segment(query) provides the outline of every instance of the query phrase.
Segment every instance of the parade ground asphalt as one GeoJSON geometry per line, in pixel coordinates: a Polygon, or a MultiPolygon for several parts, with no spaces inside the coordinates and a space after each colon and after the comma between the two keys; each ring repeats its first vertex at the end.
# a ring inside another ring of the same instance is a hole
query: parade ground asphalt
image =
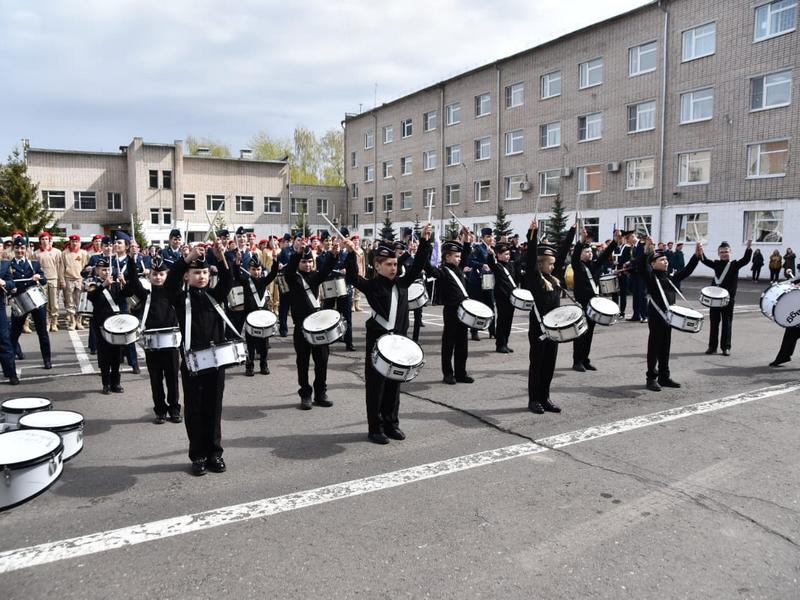
{"type": "MultiPolygon", "coordinates": [[[[190,476],[184,424],[154,425],[148,375],[123,372],[124,394],[102,395],[95,357],[88,356],[86,331],[53,333],[53,371],[42,370],[35,335],[23,335],[22,385],[0,384],[0,399],[38,394],[51,398],[55,408],[80,411],[85,417],[85,446],[50,489],[25,504],[0,513],[0,598],[159,598],[734,598],[795,599],[800,597],[800,355],[782,368],[770,368],[784,331],[758,312],[758,298],[765,285],[742,282],[737,302],[731,356],[706,355],[708,318],[700,334],[672,332],[672,375],[683,387],[655,393],[644,389],[647,324],[627,322],[596,329],[592,358],[598,372],[573,372],[570,344],[561,344],[551,396],[564,412],[537,416],[527,411],[527,314],[517,312],[510,343],[515,354],[497,354],[485,331],[469,348],[468,370],[476,383],[444,386],[440,367],[441,307],[427,306],[421,340],[427,363],[419,377],[401,388],[400,424],[408,439],[380,446],[367,442],[364,391],[364,322],[369,313],[353,313],[355,353],[334,344],[328,369],[328,393],[334,407],[300,411],[291,338],[273,338],[269,376],[245,377],[243,366],[227,373],[222,423],[227,473],[190,476]]],[[[697,291],[708,279],[693,279],[683,283],[690,305],[699,310],[697,291]]]]}

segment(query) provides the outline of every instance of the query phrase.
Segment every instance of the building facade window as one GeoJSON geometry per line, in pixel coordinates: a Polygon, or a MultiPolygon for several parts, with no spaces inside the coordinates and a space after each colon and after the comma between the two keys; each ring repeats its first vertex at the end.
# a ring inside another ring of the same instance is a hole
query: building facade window
{"type": "Polygon", "coordinates": [[[628,132],[633,133],[647,131],[655,129],[655,121],[656,105],[655,101],[647,101],[628,106],[628,132]]]}
{"type": "Polygon", "coordinates": [[[158,189],[158,170],[149,170],[149,188],[154,189],[158,189]]]}
{"type": "Polygon", "coordinates": [[[491,114],[491,97],[488,92],[475,96],[475,117],[478,118],[491,114]]]}
{"type": "Polygon", "coordinates": [[[365,183],[374,181],[374,165],[364,165],[364,179],[365,183]]]}
{"type": "Polygon", "coordinates": [[[508,109],[524,105],[524,84],[520,82],[505,86],[505,107],[508,109]]]}
{"type": "Polygon", "coordinates": [[[578,117],[578,137],[579,141],[588,141],[597,140],[602,138],[602,113],[593,113],[578,117]]]}
{"type": "Polygon", "coordinates": [[[784,210],[772,210],[770,211],[744,211],[744,231],[743,242],[750,239],[758,243],[779,243],[783,242],[782,235],[784,228],[784,210]]]}
{"type": "Polygon", "coordinates": [[[588,234],[593,240],[600,241],[599,234],[600,236],[600,228],[599,217],[581,217],[581,224],[588,234]]]}
{"type": "Polygon", "coordinates": [[[423,169],[426,171],[436,169],[437,165],[437,155],[436,151],[427,151],[423,153],[423,169]]]}
{"type": "Polygon", "coordinates": [[[183,194],[183,208],[184,212],[194,212],[196,209],[196,194],[183,194]]]}
{"type": "Polygon", "coordinates": [[[650,42],[629,49],[629,76],[636,76],[655,71],[657,63],[657,42],[650,42]]]}
{"type": "Polygon", "coordinates": [[[683,153],[679,155],[679,185],[693,185],[708,184],[710,181],[710,171],[711,151],[698,151],[696,152],[683,153]]]}
{"type": "Polygon", "coordinates": [[[446,125],[449,126],[454,125],[460,123],[460,113],[461,109],[459,101],[454,103],[450,104],[445,107],[446,119],[446,125]]]}
{"type": "Polygon", "coordinates": [[[391,212],[393,209],[393,194],[382,194],[382,202],[383,212],[391,212]]]}
{"type": "Polygon", "coordinates": [[[122,197],[121,193],[117,192],[107,192],[107,210],[112,211],[122,211],[122,197]]]}
{"type": "Polygon", "coordinates": [[[369,129],[364,132],[364,149],[370,149],[374,147],[374,131],[371,129],[369,129]]]}
{"type": "Polygon", "coordinates": [[[764,142],[748,146],[748,178],[764,178],[785,176],[787,168],[789,154],[788,150],[789,140],[777,140],[779,141],[764,142]]]}
{"type": "Polygon", "coordinates": [[[211,211],[215,212],[219,210],[222,206],[225,198],[224,195],[216,194],[217,195],[208,194],[207,197],[207,211],[211,211]]]}
{"type": "Polygon", "coordinates": [[[357,164],[357,152],[352,150],[351,155],[351,167],[355,169],[358,165],[357,164]]]}
{"type": "Polygon", "coordinates": [[[387,160],[382,163],[382,176],[384,179],[392,177],[393,160],[387,160]]]}
{"type": "Polygon", "coordinates": [[[254,200],[253,196],[237,195],[235,199],[235,205],[237,213],[254,213],[254,200]]]}
{"type": "Polygon", "coordinates": [[[654,176],[655,162],[654,158],[643,158],[641,159],[635,159],[627,161],[626,168],[626,189],[631,190],[652,189],[654,186],[654,176]]]}
{"type": "Polygon", "coordinates": [[[544,197],[547,196],[554,196],[560,193],[560,185],[561,175],[560,170],[547,170],[539,173],[539,195],[544,197]]]}
{"type": "Polygon", "coordinates": [[[410,118],[401,121],[401,132],[402,138],[407,138],[411,136],[413,132],[413,120],[410,118]]]}
{"type": "Polygon", "coordinates": [[[633,215],[631,216],[625,216],[625,225],[624,229],[630,231],[634,231],[637,237],[642,237],[649,236],[652,229],[652,215],[633,215]]]}
{"type": "Polygon", "coordinates": [[[163,189],[172,189],[172,170],[163,170],[162,173],[162,185],[163,189]]]}
{"type": "Polygon", "coordinates": [[[757,77],[751,79],[751,110],[761,110],[785,106],[788,106],[791,102],[792,73],[789,70],[757,77]]]}
{"type": "Polygon", "coordinates": [[[681,124],[710,120],[713,116],[714,93],[712,87],[703,89],[687,92],[680,95],[681,112],[681,124]]]}
{"type": "Polygon", "coordinates": [[[307,198],[296,198],[292,197],[290,203],[291,215],[308,215],[308,202],[307,198]]]}
{"type": "Polygon", "coordinates": [[[388,125],[383,127],[383,143],[386,144],[392,143],[394,138],[393,135],[393,125],[388,125]]]}
{"type": "Polygon", "coordinates": [[[74,194],[74,209],[80,211],[93,211],[97,209],[96,198],[96,192],[92,191],[76,191],[74,194]]]}
{"type": "Polygon", "coordinates": [[[44,190],[46,191],[42,191],[43,204],[47,209],[54,210],[66,210],[66,196],[64,191],[44,190]]]}
{"type": "Polygon", "coordinates": [[[264,197],[264,212],[268,214],[279,214],[282,212],[281,199],[280,197],[264,197]]]}
{"type": "Polygon", "coordinates": [[[352,183],[351,186],[351,196],[354,198],[358,198],[359,194],[359,190],[358,183],[352,183]]]}
{"type": "Polygon", "coordinates": [[[524,137],[522,128],[511,131],[505,133],[505,154],[510,155],[522,153],[524,149],[524,137]]]}
{"type": "Polygon", "coordinates": [[[445,148],[446,156],[446,167],[455,166],[461,164],[461,158],[460,153],[461,151],[459,143],[454,145],[448,146],[445,148]]]}
{"type": "Polygon", "coordinates": [[[490,180],[476,180],[474,183],[474,199],[475,203],[483,203],[491,201],[491,184],[490,180]]]}
{"type": "Polygon", "coordinates": [[[504,200],[519,200],[522,196],[520,185],[525,179],[524,175],[519,174],[517,175],[512,175],[504,178],[504,200]]]}
{"type": "Polygon", "coordinates": [[[328,198],[317,198],[316,201],[317,206],[317,210],[316,215],[328,215],[328,198]]]}
{"type": "Polygon", "coordinates": [[[579,85],[580,89],[584,89],[602,84],[603,80],[603,58],[598,58],[579,64],[579,85]]]}
{"type": "Polygon", "coordinates": [[[797,0],[777,0],[758,7],[757,6],[755,14],[755,40],[758,41],[790,32],[795,30],[797,17],[797,0]]]}
{"type": "Polygon", "coordinates": [[[423,114],[423,131],[427,132],[435,130],[437,127],[437,111],[430,111],[423,114]]]}
{"type": "Polygon", "coordinates": [[[561,143],[561,122],[554,122],[546,124],[540,126],[540,148],[546,149],[547,148],[552,148],[559,147],[561,143]]]}
{"type": "Polygon", "coordinates": [[[435,206],[435,202],[436,192],[435,188],[425,188],[422,190],[423,202],[423,208],[429,208],[435,206]]]}
{"type": "Polygon", "coordinates": [[[578,193],[585,194],[597,193],[601,191],[602,179],[602,165],[597,164],[578,167],[577,171],[578,183],[578,193]]]}
{"type": "Polygon", "coordinates": [[[474,140],[474,159],[477,161],[486,160],[491,158],[491,138],[488,136],[474,140]]]}
{"type": "Polygon", "coordinates": [[[453,184],[445,186],[445,197],[447,205],[454,205],[460,203],[460,184],[453,184]]]}
{"type": "Polygon", "coordinates": [[[561,94],[562,80],[561,70],[546,74],[541,77],[541,99],[546,99],[562,95],[561,94]]]}
{"type": "Polygon", "coordinates": [[[716,28],[715,23],[708,23],[683,32],[682,37],[682,61],[686,62],[714,54],[716,49],[716,28]]]}
{"type": "Polygon", "coordinates": [[[359,226],[359,214],[354,212],[351,216],[351,227],[356,230],[359,226]]]}
{"type": "Polygon", "coordinates": [[[160,210],[156,208],[152,209],[150,209],[150,224],[153,225],[159,225],[160,223],[160,210]]]}
{"type": "Polygon", "coordinates": [[[165,225],[171,225],[172,223],[172,209],[166,208],[162,210],[162,224],[165,225]]]}
{"type": "Polygon", "coordinates": [[[406,157],[401,157],[400,161],[401,169],[401,175],[411,175],[413,170],[413,156],[404,156],[406,157]]]}
{"type": "Polygon", "coordinates": [[[364,198],[364,211],[366,214],[370,214],[374,212],[374,197],[370,196],[364,198]]]}
{"type": "Polygon", "coordinates": [[[401,205],[401,210],[409,210],[412,208],[412,204],[413,200],[411,191],[403,191],[400,193],[401,205]]]}
{"type": "Polygon", "coordinates": [[[677,242],[700,242],[708,239],[708,228],[709,222],[708,217],[708,213],[692,213],[688,214],[682,214],[676,215],[676,236],[675,238],[677,242]]]}

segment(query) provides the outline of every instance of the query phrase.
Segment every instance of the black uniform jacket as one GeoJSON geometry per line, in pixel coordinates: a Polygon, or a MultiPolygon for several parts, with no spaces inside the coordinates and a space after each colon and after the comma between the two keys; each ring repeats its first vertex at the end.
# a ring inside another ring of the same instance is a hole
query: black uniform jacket
{"type": "Polygon", "coordinates": [[[459,266],[455,267],[446,263],[442,260],[442,266],[438,268],[430,268],[430,274],[437,279],[439,286],[439,296],[441,304],[445,306],[458,306],[463,300],[467,298],[448,272],[448,270],[456,275],[466,290],[467,280],[463,273],[463,269],[466,265],[470,255],[471,250],[471,246],[469,242],[464,242],[461,253],[461,258],[459,266]]]}
{"type": "MultiPolygon", "coordinates": [[[[742,258],[734,261],[710,260],[703,255],[702,260],[703,264],[712,269],[717,278],[721,276],[727,264],[730,263],[730,267],[724,278],[719,285],[729,292],[731,300],[734,300],[738,286],[738,271],[750,262],[752,254],[751,248],[747,248],[742,258]]],[[[711,285],[718,285],[713,279],[711,285]]]]}
{"type": "Polygon", "coordinates": [[[251,280],[259,297],[263,298],[268,287],[279,273],[279,265],[278,261],[273,261],[272,267],[267,274],[255,279],[246,271],[238,266],[234,272],[236,278],[243,288],[245,312],[248,314],[256,310],[266,310],[268,303],[265,301],[263,306],[259,306],[250,285],[251,280]]]}
{"type": "Polygon", "coordinates": [[[487,260],[487,264],[495,275],[495,281],[494,292],[497,299],[509,301],[512,292],[516,286],[516,266],[513,261],[503,262],[497,261],[494,253],[490,253],[487,260]]]}
{"type": "Polygon", "coordinates": [[[575,244],[572,256],[571,263],[573,270],[574,294],[577,301],[584,305],[588,303],[596,294],[589,278],[591,277],[594,281],[595,285],[599,284],[599,279],[610,256],[617,246],[616,242],[612,241],[597,258],[596,260],[585,263],[580,260],[581,253],[587,245],[580,241],[575,244]]]}
{"type": "Polygon", "coordinates": [[[129,261],[126,276],[126,285],[122,293],[127,296],[134,296],[139,300],[139,304],[132,313],[141,321],[147,297],[151,296],[150,305],[147,317],[147,322],[141,324],[144,330],[165,328],[178,326],[176,312],[165,284],[160,286],[152,286],[152,291],[145,289],[137,275],[138,270],[134,261],[129,261]]]}
{"type": "MultiPolygon", "coordinates": [[[[638,272],[647,285],[647,292],[651,302],[655,304],[660,310],[665,312],[668,307],[665,307],[658,283],[663,291],[669,305],[672,305],[676,303],[677,294],[673,286],[669,282],[678,283],[689,276],[694,270],[699,263],[699,259],[697,255],[693,254],[688,264],[682,269],[671,276],[665,271],[659,271],[648,269],[646,253],[642,251],[637,259],[637,264],[638,272]]],[[[638,245],[643,246],[642,242],[638,245]]]]}
{"type": "Polygon", "coordinates": [[[326,260],[319,271],[302,272],[298,270],[301,255],[298,251],[291,255],[289,262],[283,270],[285,280],[289,286],[289,299],[293,322],[300,327],[305,318],[318,310],[311,304],[301,279],[307,283],[313,296],[317,299],[319,285],[328,278],[336,262],[335,260],[326,260]]]}
{"type": "MultiPolygon", "coordinates": [[[[537,258],[538,246],[538,230],[528,231],[528,242],[526,280],[527,287],[531,292],[535,301],[536,311],[531,309],[529,327],[531,332],[538,336],[542,335],[543,331],[536,313],[542,318],[549,312],[560,305],[561,286],[553,274],[546,281],[543,274],[539,271],[537,258]],[[546,289],[549,282],[552,290],[546,289]]],[[[563,260],[563,244],[556,258],[556,264],[563,260]]],[[[568,252],[569,241],[566,248],[568,252]]]]}

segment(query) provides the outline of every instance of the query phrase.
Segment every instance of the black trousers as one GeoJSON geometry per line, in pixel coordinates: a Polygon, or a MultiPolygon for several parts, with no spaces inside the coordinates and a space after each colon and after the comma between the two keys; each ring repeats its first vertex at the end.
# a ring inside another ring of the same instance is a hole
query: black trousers
{"type": "MultiPolygon", "coordinates": [[[[28,313],[34,322],[39,343],[41,354],[43,361],[50,361],[51,357],[51,350],[47,324],[47,306],[42,306],[28,313]]],[[[11,333],[12,347],[18,350],[19,346],[18,343],[27,315],[11,317],[11,333]]]]}
{"type": "Polygon", "coordinates": [[[752,271],[752,280],[756,282],[758,282],[760,278],[760,274],[762,269],[762,267],[757,267],[759,268],[753,268],[752,271]]]}
{"type": "Polygon", "coordinates": [[[268,338],[260,338],[245,334],[248,355],[247,360],[247,365],[253,365],[255,361],[256,353],[258,353],[260,357],[260,365],[263,366],[267,365],[269,348],[270,347],[268,338]]]}
{"type": "Polygon", "coordinates": [[[0,295],[0,364],[2,367],[3,375],[7,378],[16,377],[15,354],[15,348],[16,344],[12,344],[10,323],[6,313],[6,307],[4,298],[0,295]]]}
{"type": "Polygon", "coordinates": [[[288,317],[290,310],[290,293],[283,293],[279,295],[279,335],[286,337],[288,334],[288,317]]]}
{"type": "Polygon", "coordinates": [[[618,302],[620,309],[620,314],[624,315],[626,310],[627,304],[627,296],[629,289],[629,276],[622,274],[618,276],[619,286],[618,302]]]}
{"type": "Polygon", "coordinates": [[[786,362],[791,358],[795,350],[797,343],[800,338],[800,326],[785,328],[781,345],[777,356],[775,360],[778,362],[786,362]]]}
{"type": "MultiPolygon", "coordinates": [[[[479,289],[476,291],[471,291],[470,298],[473,298],[483,303],[491,308],[494,314],[495,310],[495,303],[494,292],[491,290],[485,290],[479,289]]],[[[496,318],[493,316],[488,328],[489,335],[495,337],[496,337],[496,318]]],[[[471,334],[477,334],[478,330],[476,329],[470,329],[471,334]]]]}
{"type": "Polygon", "coordinates": [[[730,350],[731,346],[732,328],[732,324],[734,308],[734,302],[732,299],[727,306],[720,308],[710,308],[710,321],[709,340],[708,347],[714,350],[719,346],[722,350],[730,350]],[[720,323],[721,325],[721,338],[720,335],[720,323]]]}
{"type": "Polygon", "coordinates": [[[779,282],[780,278],[780,268],[776,269],[774,269],[770,268],[770,282],[779,282]]]}
{"type": "MultiPolygon", "coordinates": [[[[588,327],[585,333],[573,341],[573,363],[578,364],[585,365],[590,363],[590,357],[591,347],[596,323],[587,317],[586,319],[588,327]]],[[[585,313],[589,303],[585,304],[581,303],[585,313]]]]}
{"type": "Polygon", "coordinates": [[[446,377],[451,376],[462,378],[466,376],[466,364],[468,357],[468,328],[457,317],[458,306],[444,306],[443,311],[442,354],[441,358],[443,375],[446,377]]]}
{"type": "Polygon", "coordinates": [[[530,346],[528,381],[528,388],[529,406],[548,401],[550,396],[550,388],[554,373],[558,351],[558,344],[546,338],[541,340],[535,328],[530,328],[528,334],[530,346]]]}
{"type": "Polygon", "coordinates": [[[669,358],[670,354],[672,329],[655,309],[652,305],[648,304],[648,325],[649,333],[647,349],[647,366],[646,379],[651,380],[657,379],[661,382],[670,378],[669,358]]]}
{"type": "Polygon", "coordinates": [[[221,443],[221,420],[222,402],[225,384],[225,369],[214,369],[198,374],[191,374],[183,363],[181,372],[185,409],[185,424],[189,442],[189,457],[192,461],[203,458],[208,458],[223,455],[223,450],[221,443]]]}
{"type": "Polygon", "coordinates": [[[100,370],[102,385],[114,386],[120,384],[120,375],[119,370],[122,359],[122,351],[126,347],[110,344],[102,337],[95,319],[90,320],[90,330],[95,328],[95,335],[98,365],[100,370]]]}
{"type": "Polygon", "coordinates": [[[331,309],[338,310],[346,324],[346,330],[343,336],[342,340],[347,346],[352,345],[352,297],[353,291],[351,286],[347,286],[348,294],[337,298],[324,300],[322,304],[322,309],[331,309]]]}
{"type": "Polygon", "coordinates": [[[309,382],[308,372],[311,357],[314,361],[314,374],[313,391],[315,398],[320,399],[324,397],[327,389],[327,367],[329,355],[329,345],[310,345],[303,336],[301,326],[295,326],[293,333],[293,341],[296,354],[296,362],[299,388],[298,393],[301,398],[312,396],[312,387],[309,382]]]}
{"type": "Polygon", "coordinates": [[[509,299],[504,297],[496,297],[497,320],[496,327],[496,348],[499,349],[508,345],[515,310],[509,299]]]}
{"type": "Polygon", "coordinates": [[[400,386],[401,382],[387,379],[374,369],[372,362],[372,352],[378,337],[368,331],[366,343],[365,368],[366,394],[366,407],[369,433],[381,433],[385,430],[395,429],[399,428],[399,412],[400,386]]]}
{"type": "Polygon", "coordinates": [[[412,338],[414,342],[418,341],[420,333],[420,329],[422,325],[422,318],[423,320],[422,312],[422,308],[413,310],[414,319],[413,330],[412,338]]]}
{"type": "Polygon", "coordinates": [[[159,350],[145,350],[145,359],[149,376],[155,415],[165,416],[168,412],[171,416],[180,415],[181,407],[179,401],[178,376],[179,364],[179,353],[177,347],[159,350]],[[166,394],[164,389],[166,386],[166,394]]]}

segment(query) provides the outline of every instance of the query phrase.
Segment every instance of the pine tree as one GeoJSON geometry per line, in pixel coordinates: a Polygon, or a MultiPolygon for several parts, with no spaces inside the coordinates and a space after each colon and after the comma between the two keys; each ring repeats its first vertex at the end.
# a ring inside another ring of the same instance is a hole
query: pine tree
{"type": "Polygon", "coordinates": [[[547,237],[550,242],[557,246],[561,244],[565,236],[566,232],[567,217],[564,211],[563,205],[560,198],[560,195],[556,195],[553,204],[553,212],[547,232],[547,237]]]}
{"type": "Polygon", "coordinates": [[[457,239],[461,229],[461,227],[455,217],[451,217],[451,219],[447,226],[445,234],[447,240],[455,240],[457,239]]]}
{"type": "Polygon", "coordinates": [[[216,216],[214,220],[213,227],[211,233],[211,239],[216,240],[217,238],[216,231],[226,228],[226,221],[224,213],[220,211],[216,216]]]}
{"type": "Polygon", "coordinates": [[[295,225],[296,234],[301,235],[307,237],[311,235],[311,230],[308,223],[308,218],[307,213],[304,212],[299,214],[297,219],[295,225]]]}
{"type": "Polygon", "coordinates": [[[381,231],[381,235],[382,239],[387,241],[391,241],[395,239],[395,233],[391,219],[387,213],[387,216],[385,217],[381,231]]]}
{"type": "Polygon", "coordinates": [[[140,252],[145,253],[146,248],[149,246],[149,242],[145,234],[144,225],[138,212],[139,211],[134,211],[133,218],[133,236],[140,248],[140,252]]]}
{"type": "Polygon", "coordinates": [[[18,150],[14,150],[6,165],[0,165],[0,235],[7,235],[16,230],[20,230],[31,236],[37,235],[49,226],[55,226],[56,222],[52,213],[43,206],[38,193],[38,186],[28,176],[26,163],[21,157],[18,150]]]}
{"type": "Polygon", "coordinates": [[[510,221],[508,221],[504,207],[500,205],[497,212],[494,227],[494,232],[495,240],[499,241],[502,236],[510,236],[513,232],[510,221]]]}

